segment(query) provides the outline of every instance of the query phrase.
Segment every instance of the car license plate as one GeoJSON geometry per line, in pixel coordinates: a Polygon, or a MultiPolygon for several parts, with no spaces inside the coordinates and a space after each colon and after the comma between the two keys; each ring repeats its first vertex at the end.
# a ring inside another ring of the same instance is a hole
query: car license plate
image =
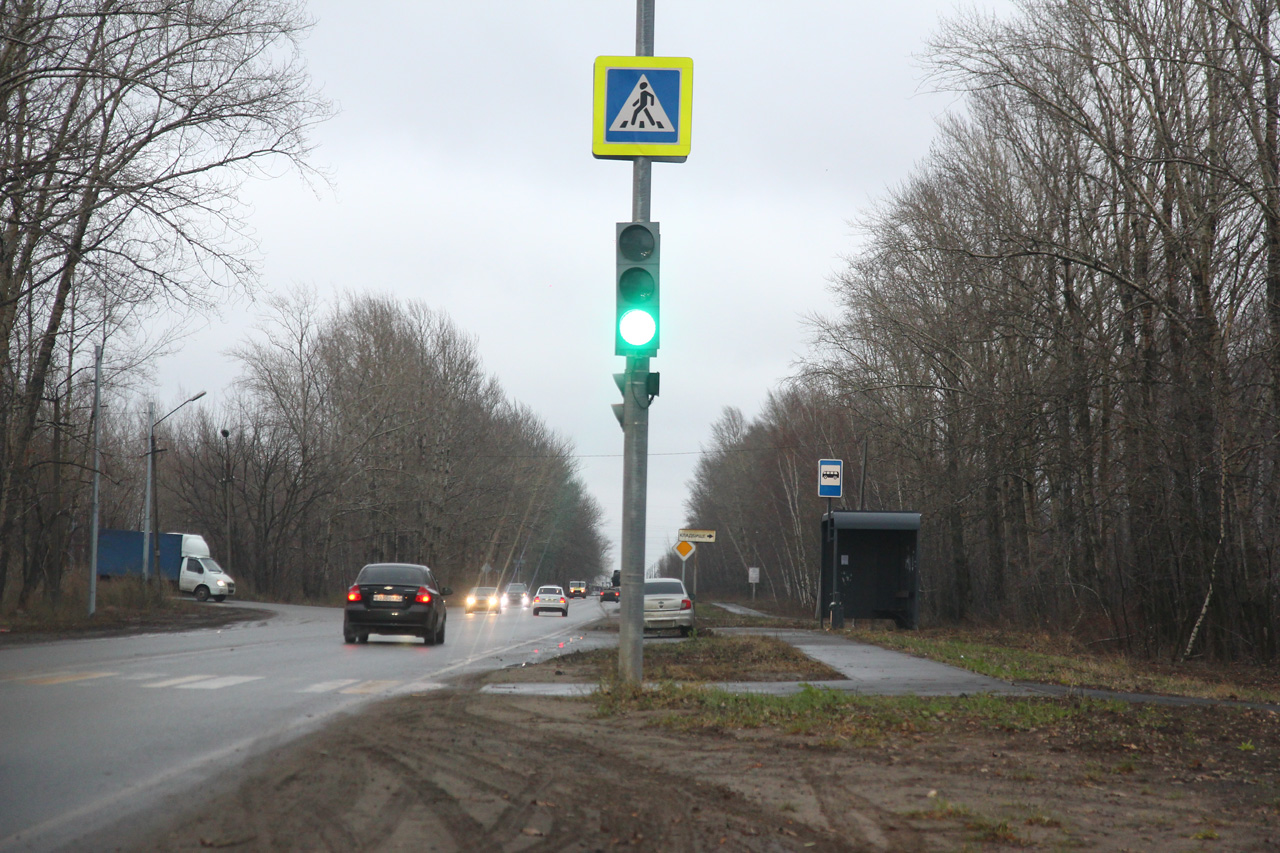
{"type": "Polygon", "coordinates": [[[389,602],[400,603],[402,600],[402,596],[398,594],[376,593],[373,596],[373,602],[389,602]]]}

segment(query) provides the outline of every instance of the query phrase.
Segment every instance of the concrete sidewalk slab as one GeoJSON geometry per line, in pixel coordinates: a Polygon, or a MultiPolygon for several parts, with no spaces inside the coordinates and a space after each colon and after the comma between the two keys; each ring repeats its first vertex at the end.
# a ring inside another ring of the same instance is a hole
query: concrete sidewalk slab
{"type": "MultiPolygon", "coordinates": [[[[726,635],[741,634],[774,636],[844,675],[847,680],[804,682],[740,682],[705,684],[728,692],[773,695],[788,695],[800,692],[806,684],[838,691],[862,695],[896,695],[951,696],[983,693],[1027,696],[1046,695],[1031,685],[1018,685],[906,654],[856,642],[842,636],[796,629],[740,628],[733,629],[719,628],[718,632],[726,635]]],[[[515,695],[572,696],[590,695],[597,687],[593,684],[512,683],[486,685],[481,692],[515,695]]]]}
{"type": "MultiPolygon", "coordinates": [[[[810,686],[858,695],[965,696],[979,694],[1033,697],[1082,697],[1168,705],[1231,706],[1280,712],[1280,706],[1234,700],[1220,700],[1132,693],[1007,681],[982,675],[949,665],[855,641],[843,636],[813,630],[754,628],[717,628],[718,633],[774,636],[843,674],[847,680],[800,682],[736,682],[699,685],[737,693],[767,695],[792,695],[810,686]]],[[[595,684],[514,683],[486,685],[481,692],[513,695],[588,696],[598,688],[595,684]]],[[[657,683],[647,682],[646,687],[657,688],[657,683]]]]}

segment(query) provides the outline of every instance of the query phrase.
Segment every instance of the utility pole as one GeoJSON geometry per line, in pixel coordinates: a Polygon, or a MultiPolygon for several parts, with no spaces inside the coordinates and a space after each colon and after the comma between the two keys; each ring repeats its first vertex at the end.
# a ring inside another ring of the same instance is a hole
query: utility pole
{"type": "Polygon", "coordinates": [[[89,591],[88,596],[88,615],[93,616],[96,609],[96,594],[98,567],[99,504],[100,486],[100,432],[101,410],[100,402],[101,368],[103,346],[95,346],[94,398],[92,419],[93,423],[93,469],[89,591]]]}
{"type": "Polygon", "coordinates": [[[230,556],[232,548],[232,521],[231,506],[232,466],[229,448],[229,437],[230,433],[228,429],[223,428],[220,433],[224,440],[225,470],[224,483],[224,501],[226,536],[226,549],[224,554],[225,568],[229,575],[231,571],[231,565],[230,556]]]}

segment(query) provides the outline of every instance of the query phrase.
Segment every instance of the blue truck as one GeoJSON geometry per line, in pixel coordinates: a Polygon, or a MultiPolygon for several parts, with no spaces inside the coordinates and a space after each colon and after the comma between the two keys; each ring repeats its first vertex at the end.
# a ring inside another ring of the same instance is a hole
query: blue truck
{"type": "MultiPolygon", "coordinates": [[[[180,592],[191,593],[197,600],[204,601],[211,598],[219,603],[235,593],[235,582],[212,558],[207,544],[201,535],[163,532],[159,537],[158,555],[152,550],[149,572],[152,576],[166,579],[176,584],[180,592]]],[[[126,577],[142,577],[144,534],[140,531],[112,529],[99,530],[97,575],[101,578],[126,577]]]]}

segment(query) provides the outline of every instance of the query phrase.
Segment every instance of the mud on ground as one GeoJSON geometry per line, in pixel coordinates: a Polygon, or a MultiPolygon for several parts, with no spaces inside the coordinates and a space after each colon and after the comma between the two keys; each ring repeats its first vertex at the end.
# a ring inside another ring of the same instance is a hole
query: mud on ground
{"type": "Polygon", "coordinates": [[[1168,709],[1175,738],[1161,743],[1119,744],[1093,730],[1047,733],[947,730],[898,738],[873,748],[839,747],[768,729],[681,734],[654,725],[657,712],[602,718],[589,700],[483,695],[470,686],[386,701],[255,761],[232,792],[156,834],[143,850],[494,851],[936,851],[1037,849],[1107,851],[1273,851],[1280,848],[1280,718],[1268,711],[1222,714],[1216,709],[1168,709]]]}

